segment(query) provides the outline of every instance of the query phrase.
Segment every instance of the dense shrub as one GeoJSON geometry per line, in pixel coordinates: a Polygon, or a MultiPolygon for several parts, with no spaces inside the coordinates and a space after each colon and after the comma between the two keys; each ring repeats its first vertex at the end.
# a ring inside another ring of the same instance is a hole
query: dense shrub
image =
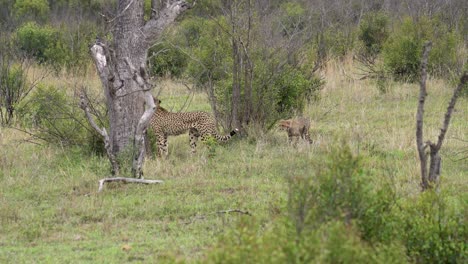
{"type": "Polygon", "coordinates": [[[421,196],[407,201],[403,204],[402,215],[404,226],[404,230],[402,233],[403,240],[408,252],[409,256],[418,263],[466,263],[467,257],[466,239],[468,238],[468,230],[466,227],[466,199],[459,200],[444,193],[438,193],[434,191],[428,191],[421,194],[421,196]]]}
{"type": "Polygon", "coordinates": [[[83,72],[89,64],[90,60],[88,45],[95,36],[95,27],[89,24],[85,23],[79,25],[74,28],[64,26],[60,30],[49,26],[41,26],[33,22],[28,22],[17,29],[16,36],[19,48],[28,55],[35,58],[40,63],[52,66],[57,72],[63,69],[83,72]]]}
{"type": "Polygon", "coordinates": [[[57,71],[64,69],[69,72],[84,74],[91,62],[91,57],[89,54],[89,46],[95,39],[97,32],[97,26],[89,22],[82,22],[77,25],[70,27],[62,24],[59,29],[60,34],[56,41],[50,45],[46,51],[46,57],[55,70],[57,71]]]}
{"type": "Polygon", "coordinates": [[[284,70],[278,76],[274,84],[279,92],[279,100],[277,106],[277,111],[280,113],[290,114],[295,111],[300,112],[303,110],[306,102],[310,102],[311,99],[316,99],[318,95],[318,90],[322,87],[323,83],[322,80],[313,76],[309,77],[304,72],[299,69],[286,66],[284,70]]]}
{"type": "Polygon", "coordinates": [[[306,12],[305,8],[298,3],[288,2],[284,2],[281,6],[280,10],[282,10],[280,20],[281,25],[282,29],[284,35],[292,35],[301,30],[303,30],[306,25],[305,20],[306,12]]]}
{"type": "Polygon", "coordinates": [[[435,19],[430,19],[422,17],[418,22],[414,22],[410,19],[405,19],[389,37],[383,47],[383,54],[384,64],[393,77],[398,80],[417,81],[420,69],[420,63],[423,43],[426,41],[433,41],[432,49],[429,55],[429,69],[433,74],[442,75],[454,70],[460,66],[460,62],[456,55],[457,49],[461,42],[461,38],[455,33],[449,30],[446,25],[435,19]]]}
{"type": "Polygon", "coordinates": [[[179,49],[166,43],[160,43],[156,45],[149,49],[148,54],[148,62],[150,73],[157,76],[164,76],[169,75],[175,78],[181,77],[182,74],[187,64],[187,59],[186,55],[182,53],[179,49]]]}
{"type": "Polygon", "coordinates": [[[367,13],[364,17],[359,26],[358,33],[358,38],[363,44],[364,48],[364,52],[366,55],[373,56],[381,52],[383,45],[387,39],[389,34],[389,19],[387,15],[383,13],[367,13]]]}
{"type": "Polygon", "coordinates": [[[68,99],[64,91],[51,86],[47,86],[40,84],[35,91],[30,96],[28,101],[21,107],[20,111],[22,116],[23,124],[34,128],[38,131],[37,135],[38,137],[54,144],[67,145],[78,145],[84,142],[85,129],[80,123],[81,120],[76,120],[80,116],[76,111],[79,109],[73,109],[72,104],[68,99]]]}
{"type": "Polygon", "coordinates": [[[18,113],[22,126],[31,130],[31,134],[37,139],[44,141],[53,145],[66,146],[76,146],[81,147],[86,151],[97,153],[103,153],[103,144],[101,139],[90,127],[86,119],[82,110],[78,107],[78,103],[68,96],[63,89],[59,89],[53,86],[47,86],[40,83],[31,95],[19,106],[18,113]]]}
{"type": "MultiPolygon", "coordinates": [[[[323,85],[323,81],[312,74],[310,67],[301,67],[300,63],[295,63],[301,59],[294,59],[295,54],[289,56],[286,51],[267,47],[258,43],[251,43],[256,47],[249,50],[249,60],[253,66],[253,79],[248,81],[252,84],[251,96],[252,108],[249,117],[250,121],[265,127],[279,118],[301,113],[306,101],[318,99],[318,92],[323,85]]],[[[186,73],[193,78],[194,82],[205,89],[209,93],[213,94],[209,97],[214,100],[221,122],[228,122],[231,114],[231,102],[233,82],[232,70],[233,66],[232,49],[230,40],[223,29],[229,27],[223,18],[216,22],[194,18],[193,23],[184,24],[180,32],[182,36],[179,42],[187,44],[195,60],[189,60],[186,73]]],[[[243,71],[240,82],[241,90],[241,104],[244,104],[247,100],[246,78],[243,71]]],[[[244,116],[246,108],[242,105],[240,116],[244,116]]]]}
{"type": "Polygon", "coordinates": [[[55,43],[58,37],[58,31],[49,26],[41,26],[34,22],[28,22],[17,29],[16,33],[18,44],[20,49],[24,51],[29,55],[37,59],[37,61],[41,63],[47,61],[46,50],[55,43]]]}
{"type": "MultiPolygon", "coordinates": [[[[228,73],[231,61],[230,44],[228,39],[224,36],[222,31],[214,21],[199,19],[194,19],[189,23],[184,23],[181,30],[183,41],[186,42],[196,60],[189,60],[187,68],[187,75],[193,78],[197,84],[205,87],[210,85],[210,83],[214,83],[231,78],[228,73]]],[[[226,21],[224,20],[219,21],[223,27],[227,27],[226,21]]]]}

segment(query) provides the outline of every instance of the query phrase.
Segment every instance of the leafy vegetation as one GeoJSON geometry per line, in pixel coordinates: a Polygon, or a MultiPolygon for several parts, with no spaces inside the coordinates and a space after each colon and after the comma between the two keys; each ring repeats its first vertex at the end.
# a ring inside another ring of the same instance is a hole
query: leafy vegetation
{"type": "Polygon", "coordinates": [[[394,32],[385,44],[383,50],[383,55],[385,64],[388,69],[396,79],[414,81],[418,80],[420,65],[420,59],[422,52],[422,46],[425,41],[433,41],[433,48],[429,57],[429,67],[433,74],[441,76],[447,73],[448,69],[457,69],[457,52],[461,38],[454,32],[449,31],[447,27],[435,19],[430,19],[423,17],[417,23],[408,18],[403,21],[399,29],[394,32]]]}

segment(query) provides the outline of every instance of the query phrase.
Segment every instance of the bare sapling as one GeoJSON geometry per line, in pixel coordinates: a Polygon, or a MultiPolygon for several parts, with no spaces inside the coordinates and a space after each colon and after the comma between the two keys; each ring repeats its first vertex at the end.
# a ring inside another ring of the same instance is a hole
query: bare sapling
{"type": "Polygon", "coordinates": [[[421,169],[421,186],[423,191],[433,188],[438,188],[441,169],[441,157],[439,153],[449,126],[453,111],[457,100],[460,95],[463,88],[468,81],[468,73],[464,72],[461,77],[459,83],[455,89],[445,113],[443,125],[439,134],[437,142],[428,141],[424,142],[423,137],[423,128],[424,106],[427,93],[426,87],[428,55],[431,48],[431,42],[426,42],[423,49],[423,53],[421,63],[421,74],[420,89],[416,119],[416,139],[421,169]],[[427,165],[429,155],[429,166],[427,165]]]}

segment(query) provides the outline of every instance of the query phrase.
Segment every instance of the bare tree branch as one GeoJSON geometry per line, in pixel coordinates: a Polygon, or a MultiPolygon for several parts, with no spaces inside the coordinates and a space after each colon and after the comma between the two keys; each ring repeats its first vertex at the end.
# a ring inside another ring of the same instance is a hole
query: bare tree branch
{"type": "Polygon", "coordinates": [[[218,211],[215,213],[220,214],[237,213],[248,215],[253,215],[248,211],[244,211],[237,209],[230,209],[228,210],[218,211]]]}
{"type": "Polygon", "coordinates": [[[85,112],[87,118],[91,126],[103,137],[106,151],[108,157],[111,164],[111,174],[114,175],[118,175],[119,173],[119,166],[117,162],[116,158],[112,151],[110,141],[110,139],[105,128],[103,127],[102,129],[98,127],[94,120],[89,112],[88,104],[85,98],[84,94],[83,93],[80,97],[80,106],[85,112]]]}
{"type": "Polygon", "coordinates": [[[148,180],[142,179],[128,178],[120,177],[117,177],[113,178],[106,178],[99,180],[99,185],[98,192],[101,192],[103,189],[105,181],[106,182],[117,182],[132,183],[151,184],[156,184],[163,183],[163,181],[161,180],[148,180]]]}
{"type": "Polygon", "coordinates": [[[150,20],[148,20],[141,30],[144,37],[144,48],[146,49],[150,47],[154,42],[163,32],[167,25],[172,23],[180,14],[184,12],[188,9],[192,8],[192,6],[184,1],[167,0],[166,6],[161,9],[158,16],[154,15],[150,20]],[[166,19],[157,19],[164,16],[166,19]]]}
{"type": "Polygon", "coordinates": [[[445,114],[443,126],[439,135],[437,144],[436,146],[438,150],[441,147],[446,133],[447,132],[451,117],[457,100],[463,88],[468,81],[468,74],[466,71],[461,77],[458,85],[455,90],[453,95],[448,106],[447,110],[445,114]]]}

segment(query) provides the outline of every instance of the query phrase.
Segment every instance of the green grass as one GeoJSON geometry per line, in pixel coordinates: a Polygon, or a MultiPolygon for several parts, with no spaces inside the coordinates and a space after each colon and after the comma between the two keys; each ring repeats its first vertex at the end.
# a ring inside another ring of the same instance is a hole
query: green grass
{"type": "MultiPolygon", "coordinates": [[[[307,106],[306,112],[312,119],[311,135],[315,142],[312,146],[299,145],[297,149],[287,145],[285,134],[274,129],[265,134],[254,131],[247,138],[237,138],[210,151],[205,145],[199,144],[197,153],[191,156],[187,135],[169,138],[169,156],[166,160],[150,159],[144,163],[145,178],[165,180],[161,185],[144,185],[109,183],[105,185],[103,192],[97,194],[98,180],[109,175],[109,164],[105,157],[88,156],[81,149],[67,149],[21,143],[25,136],[12,129],[0,128],[0,263],[102,263],[203,261],[228,233],[238,228],[240,221],[254,221],[265,230],[274,225],[288,213],[288,179],[311,174],[315,162],[323,160],[333,147],[347,142],[354,154],[363,156],[364,166],[376,176],[375,183],[391,177],[401,200],[419,195],[419,165],[415,145],[414,132],[418,89],[416,85],[395,85],[390,93],[381,95],[371,83],[337,79],[333,72],[333,77],[322,92],[320,101],[307,106]],[[252,216],[237,213],[221,214],[216,212],[230,209],[237,209],[250,212],[252,216]]],[[[466,197],[468,182],[468,164],[459,158],[466,157],[468,125],[468,112],[466,98],[460,98],[441,153],[443,159],[441,181],[442,190],[455,197],[466,197]]],[[[435,140],[452,90],[442,82],[432,81],[428,85],[429,95],[426,107],[425,139],[435,140]]],[[[164,106],[175,111],[180,109],[189,94],[183,87],[171,87],[164,90],[160,97],[164,106]]],[[[205,94],[195,93],[192,102],[186,110],[210,110],[205,94]]]]}

